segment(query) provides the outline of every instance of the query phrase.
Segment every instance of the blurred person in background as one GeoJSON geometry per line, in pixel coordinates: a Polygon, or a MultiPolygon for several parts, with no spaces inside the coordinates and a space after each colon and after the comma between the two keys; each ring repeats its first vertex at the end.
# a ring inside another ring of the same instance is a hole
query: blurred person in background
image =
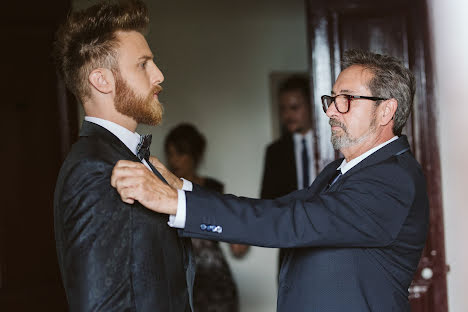
{"type": "MultiPolygon", "coordinates": [[[[214,241],[192,238],[193,252],[196,264],[196,271],[193,294],[194,298],[194,311],[199,312],[232,312],[239,311],[239,300],[236,286],[229,267],[218,242],[214,241]]],[[[191,124],[183,123],[172,129],[166,138],[164,146],[169,168],[178,178],[184,178],[213,191],[223,193],[225,185],[215,179],[208,177],[203,177],[198,174],[197,170],[203,158],[206,146],[206,141],[203,135],[191,124]]],[[[243,257],[248,250],[248,245],[230,244],[230,248],[233,255],[237,258],[243,257]]]]}
{"type": "MultiPolygon", "coordinates": [[[[261,188],[261,199],[274,199],[309,186],[315,178],[316,174],[313,155],[314,133],[312,129],[313,122],[311,113],[309,80],[305,77],[298,75],[294,75],[287,78],[279,84],[278,95],[279,109],[282,132],[282,136],[267,146],[265,154],[263,176],[261,188]]],[[[280,249],[279,253],[278,268],[279,269],[286,253],[286,249],[280,249]]]]}

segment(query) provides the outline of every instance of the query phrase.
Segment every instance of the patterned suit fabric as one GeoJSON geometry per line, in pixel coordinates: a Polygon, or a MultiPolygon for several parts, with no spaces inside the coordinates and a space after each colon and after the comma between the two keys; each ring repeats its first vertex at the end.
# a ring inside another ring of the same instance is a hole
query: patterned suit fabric
{"type": "MultiPolygon", "coordinates": [[[[101,126],[84,121],[78,142],[74,144],[60,171],[56,186],[54,202],[55,231],[58,259],[70,311],[159,311],[184,312],[191,311],[191,297],[194,274],[194,265],[191,255],[191,244],[189,239],[178,238],[177,231],[167,226],[168,215],[155,213],[145,208],[137,202],[132,205],[124,203],[117,192],[110,184],[110,179],[115,163],[120,159],[139,161],[137,157],[113,134],[101,126]]],[[[163,177],[152,168],[161,179],[163,177]]]]}

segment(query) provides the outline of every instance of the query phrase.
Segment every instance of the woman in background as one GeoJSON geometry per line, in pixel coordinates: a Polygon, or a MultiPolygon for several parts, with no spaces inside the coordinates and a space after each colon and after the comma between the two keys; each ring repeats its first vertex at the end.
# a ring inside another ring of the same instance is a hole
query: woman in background
{"type": "MultiPolygon", "coordinates": [[[[193,296],[194,300],[194,308],[195,312],[239,312],[239,303],[237,289],[230,270],[218,242],[192,238],[193,252],[196,263],[196,271],[193,296]]],[[[169,168],[176,176],[182,177],[208,189],[223,193],[224,189],[224,185],[220,182],[212,178],[206,177],[202,177],[197,174],[197,169],[203,157],[206,145],[205,137],[192,125],[184,123],[179,125],[172,129],[166,138],[165,143],[165,152],[169,168]]],[[[249,246],[236,244],[231,244],[230,248],[233,255],[238,258],[244,256],[247,251],[249,246]]]]}

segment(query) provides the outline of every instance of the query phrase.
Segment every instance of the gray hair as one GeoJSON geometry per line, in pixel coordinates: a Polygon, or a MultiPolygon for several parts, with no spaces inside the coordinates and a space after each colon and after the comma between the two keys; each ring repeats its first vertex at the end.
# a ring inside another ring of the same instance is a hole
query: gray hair
{"type": "Polygon", "coordinates": [[[397,100],[398,106],[394,116],[393,134],[400,135],[403,127],[405,125],[412,108],[415,91],[415,79],[413,73],[407,68],[403,64],[399,59],[386,55],[377,54],[367,51],[353,49],[345,51],[343,58],[342,65],[343,70],[351,66],[356,65],[362,66],[371,71],[374,75],[370,81],[368,87],[372,93],[372,96],[380,97],[389,99],[393,98],[397,100]]]}

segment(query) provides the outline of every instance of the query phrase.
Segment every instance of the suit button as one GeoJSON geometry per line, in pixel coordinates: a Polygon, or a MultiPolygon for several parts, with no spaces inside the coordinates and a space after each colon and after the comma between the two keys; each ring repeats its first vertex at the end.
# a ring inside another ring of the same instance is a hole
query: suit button
{"type": "Polygon", "coordinates": [[[207,228],[206,224],[201,224],[200,227],[201,230],[203,231],[207,229],[207,228]]]}

